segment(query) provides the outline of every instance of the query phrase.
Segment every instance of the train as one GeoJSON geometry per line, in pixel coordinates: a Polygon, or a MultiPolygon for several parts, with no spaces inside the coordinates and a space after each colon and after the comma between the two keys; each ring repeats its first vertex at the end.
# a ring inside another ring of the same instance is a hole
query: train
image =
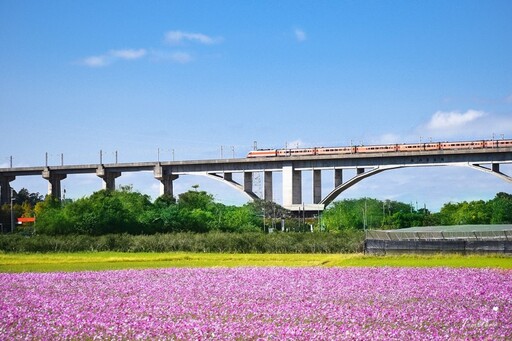
{"type": "Polygon", "coordinates": [[[284,149],[259,149],[250,151],[247,155],[247,158],[282,157],[302,156],[358,154],[398,152],[413,152],[424,151],[447,150],[468,150],[490,148],[495,148],[512,147],[512,139],[502,139],[500,140],[485,140],[467,141],[445,142],[435,142],[404,144],[365,145],[355,146],[331,147],[320,147],[284,149]]]}

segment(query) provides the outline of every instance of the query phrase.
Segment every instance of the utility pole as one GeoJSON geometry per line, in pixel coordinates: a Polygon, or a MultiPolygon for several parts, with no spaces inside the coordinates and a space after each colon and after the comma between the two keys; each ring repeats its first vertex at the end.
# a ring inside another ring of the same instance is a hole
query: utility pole
{"type": "Polygon", "coordinates": [[[11,224],[11,233],[15,232],[14,231],[14,218],[13,203],[15,199],[14,196],[14,190],[11,186],[10,197],[10,206],[11,224]]]}

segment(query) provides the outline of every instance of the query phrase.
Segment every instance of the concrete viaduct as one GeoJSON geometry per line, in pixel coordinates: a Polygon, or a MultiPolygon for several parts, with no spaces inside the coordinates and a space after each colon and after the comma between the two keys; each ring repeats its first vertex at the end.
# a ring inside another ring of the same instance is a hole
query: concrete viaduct
{"type": "Polygon", "coordinates": [[[282,172],[282,198],[284,207],[291,210],[319,211],[334,200],[340,193],[362,180],[384,171],[406,167],[447,166],[465,166],[494,175],[512,184],[512,177],[500,172],[500,164],[512,163],[512,147],[465,150],[444,150],[413,152],[392,152],[384,153],[311,156],[222,159],[187,161],[150,162],[26,167],[0,168],[0,204],[9,203],[10,193],[10,182],[19,176],[40,175],[48,181],[48,194],[61,199],[61,181],[71,174],[79,174],[92,173],[103,179],[103,189],[115,189],[115,179],[125,172],[152,171],[156,179],[161,182],[161,194],[173,194],[173,182],[181,175],[191,174],[208,176],[221,181],[243,192],[251,199],[258,198],[253,189],[253,175],[258,172],[263,175],[263,195],[261,199],[272,201],[274,188],[273,183],[273,172],[282,172]],[[303,204],[302,191],[303,185],[302,174],[305,170],[312,172],[312,204],[303,204]],[[326,170],[334,171],[334,187],[330,193],[322,195],[321,173],[326,170]],[[355,170],[355,176],[345,180],[343,174],[344,170],[355,170]],[[243,173],[243,181],[237,182],[232,178],[235,173],[243,173]]]}

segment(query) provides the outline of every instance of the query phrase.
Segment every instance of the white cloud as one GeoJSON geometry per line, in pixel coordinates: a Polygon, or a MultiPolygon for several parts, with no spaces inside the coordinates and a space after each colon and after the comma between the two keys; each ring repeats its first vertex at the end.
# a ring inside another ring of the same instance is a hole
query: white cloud
{"type": "Polygon", "coordinates": [[[424,124],[417,127],[411,134],[412,139],[422,136],[424,141],[430,138],[434,140],[459,139],[489,139],[493,136],[499,136],[503,134],[508,137],[512,132],[512,115],[500,115],[492,114],[481,111],[471,109],[464,112],[460,112],[456,111],[446,112],[439,111],[433,114],[429,121],[424,124]]]}
{"type": "Polygon", "coordinates": [[[170,31],[165,34],[165,41],[169,44],[175,45],[180,44],[186,41],[194,42],[206,45],[210,45],[222,42],[223,38],[221,37],[213,37],[200,33],[195,33],[179,31],[170,31]]]}
{"type": "Polygon", "coordinates": [[[294,30],[294,34],[296,39],[298,42],[302,42],[306,40],[307,38],[306,34],[302,29],[296,28],[294,30]]]}
{"type": "Polygon", "coordinates": [[[433,130],[445,130],[456,129],[461,128],[482,117],[486,115],[483,111],[469,110],[464,113],[454,111],[450,112],[445,112],[439,111],[434,114],[431,119],[427,124],[427,128],[433,130]]]}

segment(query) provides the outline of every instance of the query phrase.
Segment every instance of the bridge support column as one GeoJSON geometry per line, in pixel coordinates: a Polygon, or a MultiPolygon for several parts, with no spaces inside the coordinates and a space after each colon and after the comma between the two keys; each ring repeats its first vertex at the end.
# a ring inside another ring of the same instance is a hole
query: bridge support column
{"type": "Polygon", "coordinates": [[[54,198],[60,200],[61,198],[62,193],[61,180],[65,179],[68,175],[64,174],[55,173],[51,171],[47,168],[46,167],[43,171],[42,176],[44,179],[48,180],[48,195],[50,195],[54,198]]]}
{"type": "Polygon", "coordinates": [[[272,171],[265,171],[264,174],[264,191],[263,196],[265,201],[273,201],[273,180],[272,171]]]}
{"type": "Polygon", "coordinates": [[[492,166],[492,171],[495,172],[499,173],[500,171],[500,164],[498,163],[493,163],[492,166]]]}
{"type": "Polygon", "coordinates": [[[102,189],[109,190],[115,190],[115,179],[120,176],[121,176],[121,172],[109,171],[104,168],[104,167],[100,166],[96,171],[96,175],[101,178],[103,179],[103,184],[102,189]]]}
{"type": "Polygon", "coordinates": [[[357,175],[363,174],[365,171],[365,169],[363,168],[356,168],[356,171],[357,175]]]}
{"type": "Polygon", "coordinates": [[[294,170],[293,165],[288,165],[283,167],[283,181],[282,179],[283,187],[283,206],[287,207],[291,206],[295,204],[301,204],[302,200],[302,175],[301,171],[294,170]]]}
{"type": "Polygon", "coordinates": [[[253,181],[252,172],[244,172],[244,178],[243,187],[244,191],[248,193],[252,193],[253,191],[253,181]]]}
{"type": "Polygon", "coordinates": [[[168,195],[172,197],[173,197],[173,181],[180,177],[177,175],[169,174],[171,175],[164,175],[161,180],[160,178],[161,183],[160,190],[160,195],[168,195]]]}
{"type": "Polygon", "coordinates": [[[10,203],[10,182],[14,181],[15,180],[15,176],[1,176],[0,179],[0,205],[2,205],[10,203]]]}
{"type": "Polygon", "coordinates": [[[168,195],[173,197],[173,181],[179,178],[179,175],[173,174],[170,168],[164,168],[158,163],[154,168],[154,177],[161,182],[160,189],[160,195],[168,195]]]}
{"type": "Polygon", "coordinates": [[[224,173],[223,174],[223,178],[228,181],[232,182],[233,181],[232,174],[233,173],[226,172],[224,173]]]}
{"type": "Polygon", "coordinates": [[[334,172],[334,188],[335,188],[343,184],[343,170],[341,169],[335,169],[334,172]]]}
{"type": "Polygon", "coordinates": [[[322,199],[321,192],[321,170],[313,170],[313,192],[313,203],[316,204],[320,203],[321,199],[322,199]]]}

